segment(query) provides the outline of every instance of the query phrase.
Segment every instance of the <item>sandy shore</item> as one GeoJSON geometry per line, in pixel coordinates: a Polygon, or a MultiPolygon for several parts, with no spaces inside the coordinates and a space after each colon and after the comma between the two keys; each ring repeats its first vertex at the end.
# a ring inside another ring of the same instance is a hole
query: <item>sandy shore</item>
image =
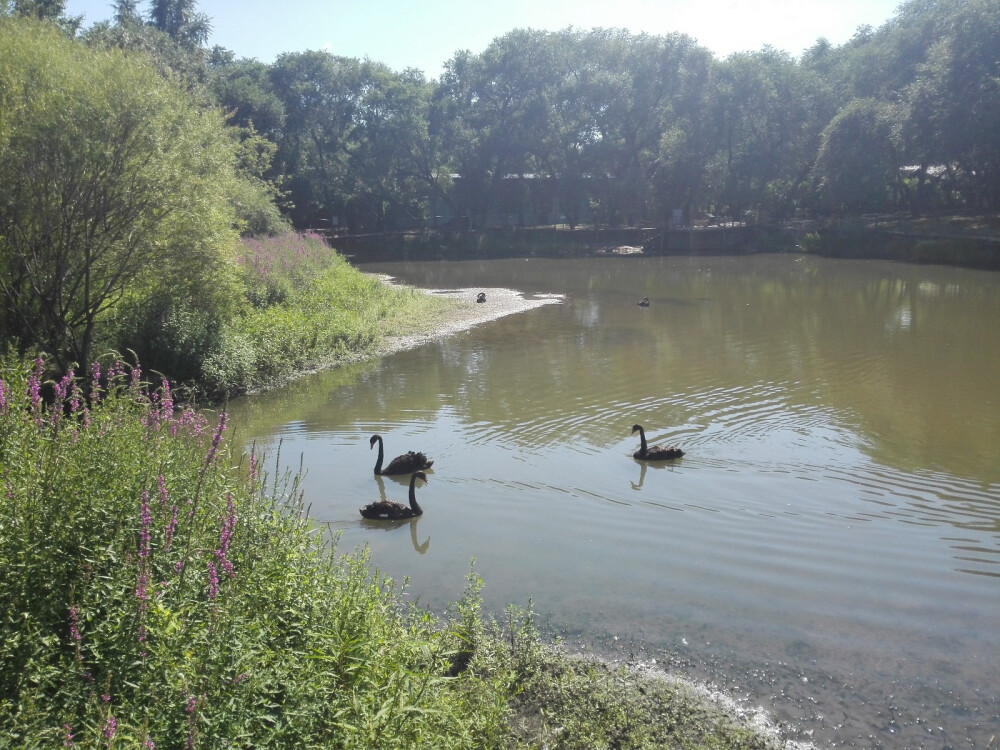
{"type": "MultiPolygon", "coordinates": [[[[481,324],[493,321],[509,315],[528,311],[545,305],[562,303],[564,295],[555,294],[537,295],[527,299],[522,292],[513,289],[481,287],[465,289],[426,289],[420,290],[432,295],[459,300],[462,304],[453,312],[445,316],[432,330],[404,336],[389,337],[380,349],[380,353],[388,354],[413,348],[429,341],[469,329],[481,324]],[[476,303],[478,293],[486,294],[486,302],[476,303]]],[[[377,275],[384,283],[393,284],[397,283],[391,276],[377,275]]]]}

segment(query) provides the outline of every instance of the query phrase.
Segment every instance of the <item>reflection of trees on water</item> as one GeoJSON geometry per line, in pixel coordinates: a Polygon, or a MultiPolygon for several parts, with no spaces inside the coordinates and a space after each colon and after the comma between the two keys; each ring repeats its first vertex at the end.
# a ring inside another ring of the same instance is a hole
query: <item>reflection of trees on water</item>
{"type": "MultiPolygon", "coordinates": [[[[637,419],[654,426],[668,439],[693,445],[715,428],[729,441],[766,438],[766,429],[808,429],[794,421],[807,412],[821,413],[858,434],[864,450],[878,463],[908,471],[933,467],[991,485],[1000,482],[1000,467],[993,459],[1000,444],[1000,420],[986,397],[995,396],[994,374],[1000,370],[1000,342],[984,322],[1000,318],[1000,292],[995,275],[967,270],[876,262],[835,261],[807,256],[766,255],[734,258],[674,258],[501,261],[473,264],[480,278],[514,287],[540,287],[567,295],[566,302],[503,319],[383,360],[319,375],[253,401],[267,427],[249,432],[257,435],[295,419],[316,430],[411,421],[414,413],[433,415],[445,411],[471,430],[489,424],[490,435],[530,449],[542,448],[554,440],[570,441],[593,454],[627,442],[628,427],[637,419]],[[758,418],[762,393],[783,421],[758,418]],[[650,309],[635,306],[636,295],[650,296],[650,309]]],[[[449,268],[462,264],[435,263],[419,266],[437,286],[454,287],[449,268]]]]}

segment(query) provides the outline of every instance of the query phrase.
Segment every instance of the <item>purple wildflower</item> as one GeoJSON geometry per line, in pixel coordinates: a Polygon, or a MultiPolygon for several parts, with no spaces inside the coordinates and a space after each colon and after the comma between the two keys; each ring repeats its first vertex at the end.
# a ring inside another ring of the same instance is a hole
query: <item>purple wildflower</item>
{"type": "Polygon", "coordinates": [[[222,438],[222,434],[226,427],[227,413],[222,411],[217,428],[213,436],[211,447],[209,452],[206,457],[205,464],[206,467],[211,464],[215,457],[222,438]]]}
{"type": "Polygon", "coordinates": [[[5,413],[9,410],[11,397],[9,387],[0,378],[0,414],[5,413]]]}
{"type": "Polygon", "coordinates": [[[158,475],[157,480],[159,491],[160,508],[165,510],[168,500],[168,492],[166,486],[164,475],[162,473],[158,475]]]}
{"type": "Polygon", "coordinates": [[[41,396],[41,377],[44,366],[44,360],[38,357],[34,362],[35,368],[28,381],[28,390],[32,411],[36,411],[40,408],[41,396]]]}
{"type": "Polygon", "coordinates": [[[82,403],[81,398],[82,395],[79,386],[78,382],[74,379],[72,386],[70,397],[70,413],[75,414],[80,408],[82,403]]]}
{"type": "Polygon", "coordinates": [[[69,609],[70,627],[70,634],[73,640],[78,643],[83,639],[79,629],[79,611],[76,605],[71,605],[69,609]]]}
{"type": "Polygon", "coordinates": [[[256,486],[259,475],[259,467],[256,455],[252,452],[249,457],[249,476],[251,488],[256,486]]]}
{"type": "Polygon", "coordinates": [[[235,505],[232,494],[230,492],[227,496],[227,512],[222,524],[219,541],[219,546],[215,551],[216,558],[229,577],[233,577],[234,573],[232,564],[227,557],[230,543],[236,526],[237,517],[235,505]]]}
{"type": "Polygon", "coordinates": [[[103,731],[104,738],[110,742],[114,737],[117,731],[117,721],[114,715],[108,715],[103,731]]]}
{"type": "Polygon", "coordinates": [[[150,554],[150,534],[149,530],[152,523],[152,519],[148,499],[148,491],[142,490],[140,498],[140,524],[141,524],[139,553],[140,558],[147,558],[150,554]]]}
{"type": "Polygon", "coordinates": [[[56,384],[54,388],[54,392],[57,403],[61,403],[66,400],[68,394],[71,386],[74,381],[74,372],[71,368],[56,384]]]}
{"type": "Polygon", "coordinates": [[[170,419],[173,415],[174,408],[174,404],[171,392],[169,380],[163,379],[162,393],[160,405],[160,419],[165,421],[170,419]]]}
{"type": "Polygon", "coordinates": [[[101,372],[101,367],[99,362],[95,361],[91,365],[92,386],[91,389],[92,397],[95,403],[98,399],[100,394],[101,372]]]}
{"type": "Polygon", "coordinates": [[[175,419],[171,432],[175,435],[178,427],[186,427],[193,435],[200,435],[205,432],[207,425],[207,421],[204,416],[188,407],[175,419]]]}
{"type": "Polygon", "coordinates": [[[73,740],[73,736],[72,726],[68,723],[63,725],[63,729],[65,734],[64,743],[64,747],[69,748],[75,747],[73,740]]]}

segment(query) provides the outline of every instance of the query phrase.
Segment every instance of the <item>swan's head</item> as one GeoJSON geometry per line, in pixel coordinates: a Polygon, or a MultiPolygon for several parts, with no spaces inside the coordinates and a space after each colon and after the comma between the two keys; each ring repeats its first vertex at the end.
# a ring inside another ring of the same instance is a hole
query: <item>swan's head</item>
{"type": "Polygon", "coordinates": [[[425,473],[421,471],[419,471],[414,473],[414,477],[420,479],[424,481],[424,483],[427,483],[428,481],[427,477],[425,473]]]}
{"type": "Polygon", "coordinates": [[[632,426],[632,431],[633,434],[638,431],[642,431],[643,429],[641,425],[637,424],[636,424],[632,426]]]}
{"type": "Polygon", "coordinates": [[[377,441],[378,442],[381,438],[381,436],[377,434],[371,436],[370,441],[370,449],[373,448],[377,441]]]}

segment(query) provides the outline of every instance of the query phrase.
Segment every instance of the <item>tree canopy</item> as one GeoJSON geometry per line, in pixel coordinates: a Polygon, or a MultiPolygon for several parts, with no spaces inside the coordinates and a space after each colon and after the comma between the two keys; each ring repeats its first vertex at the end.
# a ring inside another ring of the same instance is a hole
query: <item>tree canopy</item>
{"type": "Polygon", "coordinates": [[[288,53],[271,65],[220,59],[207,76],[241,122],[252,122],[279,150],[269,177],[286,180],[290,216],[298,226],[322,227],[334,220],[357,232],[430,225],[442,207],[473,225],[501,222],[527,223],[665,224],[677,209],[767,220],[868,211],[1000,210],[1000,142],[1000,8],[990,0],[910,0],[881,28],[863,27],[840,48],[821,38],[798,59],[769,47],[718,59],[685,35],[650,36],[613,29],[546,31],[519,29],[499,37],[480,53],[456,51],[438,80],[324,52],[288,53]]]}
{"type": "Polygon", "coordinates": [[[63,367],[89,364],[99,321],[127,301],[158,296],[180,299],[191,296],[208,302],[224,288],[225,265],[237,237],[237,218],[232,199],[240,190],[235,161],[238,143],[228,131],[218,110],[201,106],[141,57],[120,52],[96,53],[47,26],[27,21],[0,21],[0,171],[5,177],[0,183],[0,321],[10,338],[49,349],[63,367]]]}

